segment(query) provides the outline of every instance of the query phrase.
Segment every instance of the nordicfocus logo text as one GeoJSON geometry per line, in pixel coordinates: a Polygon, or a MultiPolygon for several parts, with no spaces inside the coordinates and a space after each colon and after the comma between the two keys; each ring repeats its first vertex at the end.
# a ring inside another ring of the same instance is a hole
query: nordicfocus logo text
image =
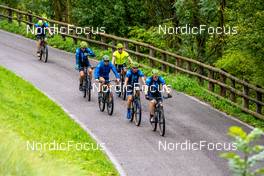
{"type": "Polygon", "coordinates": [[[216,142],[218,143],[212,142],[202,141],[196,142],[192,142],[189,140],[187,140],[183,142],[177,142],[175,143],[171,142],[167,142],[166,140],[164,141],[159,141],[158,144],[159,151],[199,151],[207,150],[208,151],[236,151],[237,149],[236,143],[228,143],[216,142]]]}

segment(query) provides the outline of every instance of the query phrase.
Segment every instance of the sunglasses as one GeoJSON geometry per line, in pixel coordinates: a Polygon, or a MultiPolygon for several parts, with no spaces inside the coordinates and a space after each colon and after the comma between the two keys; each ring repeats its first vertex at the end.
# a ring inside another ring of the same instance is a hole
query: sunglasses
{"type": "Polygon", "coordinates": [[[134,69],[138,69],[138,67],[131,67],[134,69]]]}
{"type": "Polygon", "coordinates": [[[122,50],[122,48],[118,48],[118,50],[122,50]]]}
{"type": "Polygon", "coordinates": [[[103,62],[109,62],[109,60],[105,61],[103,62]]]}

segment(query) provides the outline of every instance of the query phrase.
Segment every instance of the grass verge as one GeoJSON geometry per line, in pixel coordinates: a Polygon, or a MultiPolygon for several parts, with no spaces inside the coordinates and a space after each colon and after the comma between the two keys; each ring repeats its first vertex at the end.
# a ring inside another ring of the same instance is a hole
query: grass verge
{"type": "MultiPolygon", "coordinates": [[[[220,110],[241,120],[242,121],[259,128],[264,129],[264,121],[246,113],[242,112],[239,108],[232,105],[227,101],[218,98],[209,92],[208,92],[206,88],[199,85],[196,79],[188,77],[188,76],[180,74],[175,75],[163,73],[161,73],[166,79],[167,83],[171,85],[175,90],[180,91],[197,98],[208,103],[215,108],[220,110]]],[[[63,41],[62,37],[58,36],[54,36],[54,37],[49,39],[49,45],[61,49],[71,52],[74,52],[78,45],[74,44],[73,40],[70,38],[66,38],[66,41],[63,41]]],[[[19,29],[18,26],[18,22],[9,23],[5,20],[0,21],[0,28],[8,31],[23,35],[30,38],[34,39],[34,36],[26,34],[26,28],[25,26],[19,29]],[[20,29],[25,29],[24,31],[20,29]]],[[[105,54],[111,55],[111,49],[107,50],[103,50],[97,47],[90,46],[95,52],[98,59],[105,54]]],[[[146,75],[150,74],[152,68],[148,67],[142,69],[146,75]]]]}
{"type": "Polygon", "coordinates": [[[35,88],[30,84],[4,68],[0,66],[0,135],[2,136],[0,139],[0,175],[118,175],[118,174],[111,162],[92,138],[76,123],[56,104],[35,88]],[[34,143],[38,143],[36,150],[31,150],[34,143]],[[54,148],[51,143],[62,145],[54,148]]]}

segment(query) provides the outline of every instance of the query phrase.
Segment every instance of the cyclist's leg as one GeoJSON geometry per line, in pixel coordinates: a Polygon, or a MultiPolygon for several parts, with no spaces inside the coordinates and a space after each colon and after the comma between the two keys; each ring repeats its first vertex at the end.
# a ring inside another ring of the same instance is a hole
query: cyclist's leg
{"type": "Polygon", "coordinates": [[[102,92],[102,86],[104,85],[105,81],[106,80],[102,77],[99,77],[99,83],[100,81],[99,86],[99,92],[102,92]]]}
{"type": "Polygon", "coordinates": [[[94,71],[90,68],[92,67],[89,67],[88,70],[89,77],[92,82],[92,75],[93,77],[92,71],[94,71]]]}
{"type": "Polygon", "coordinates": [[[130,119],[132,114],[131,108],[132,100],[133,102],[132,94],[133,92],[131,87],[129,85],[127,88],[127,93],[126,91],[127,97],[127,118],[130,119]]]}
{"type": "Polygon", "coordinates": [[[79,89],[82,90],[83,88],[83,81],[85,76],[84,72],[84,68],[82,66],[79,70],[79,75],[80,73],[79,82],[80,80],[79,84],[80,82],[79,86],[79,89]]]}
{"type": "Polygon", "coordinates": [[[150,120],[153,121],[154,114],[155,106],[157,102],[154,98],[153,100],[150,100],[149,103],[149,108],[150,116],[150,120]]]}

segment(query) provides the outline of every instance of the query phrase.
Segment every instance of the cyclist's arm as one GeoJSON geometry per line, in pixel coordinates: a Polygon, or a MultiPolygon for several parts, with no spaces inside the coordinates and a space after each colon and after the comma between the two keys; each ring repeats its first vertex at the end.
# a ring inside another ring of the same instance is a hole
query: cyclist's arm
{"type": "Polygon", "coordinates": [[[133,62],[129,54],[127,58],[129,63],[130,64],[133,62]]]}
{"type": "Polygon", "coordinates": [[[99,76],[100,64],[98,64],[95,69],[94,74],[94,79],[99,79],[99,76]]]}
{"type": "Polygon", "coordinates": [[[142,80],[143,84],[147,84],[145,82],[145,77],[143,73],[141,72],[143,71],[139,71],[139,75],[141,80],[142,80]]]}
{"type": "Polygon", "coordinates": [[[145,82],[146,83],[144,91],[145,95],[149,94],[148,93],[151,80],[148,78],[147,78],[145,82]]]}
{"type": "Polygon", "coordinates": [[[117,79],[120,79],[120,77],[115,66],[111,63],[111,70],[112,70],[114,74],[117,79]]]}
{"type": "Polygon", "coordinates": [[[129,78],[127,77],[125,78],[124,87],[126,87],[127,86],[129,78]]]}
{"type": "Polygon", "coordinates": [[[170,89],[166,84],[165,80],[161,77],[160,78],[159,77],[160,81],[166,92],[167,93],[169,94],[171,90],[170,89]]]}
{"type": "Polygon", "coordinates": [[[87,52],[90,57],[96,57],[95,53],[89,48],[87,48],[87,52]]]}
{"type": "Polygon", "coordinates": [[[79,52],[77,48],[75,53],[77,54],[75,54],[76,60],[76,65],[79,65],[80,63],[79,52]]]}
{"type": "Polygon", "coordinates": [[[112,64],[115,65],[115,62],[116,58],[113,54],[112,59],[112,64]]]}

